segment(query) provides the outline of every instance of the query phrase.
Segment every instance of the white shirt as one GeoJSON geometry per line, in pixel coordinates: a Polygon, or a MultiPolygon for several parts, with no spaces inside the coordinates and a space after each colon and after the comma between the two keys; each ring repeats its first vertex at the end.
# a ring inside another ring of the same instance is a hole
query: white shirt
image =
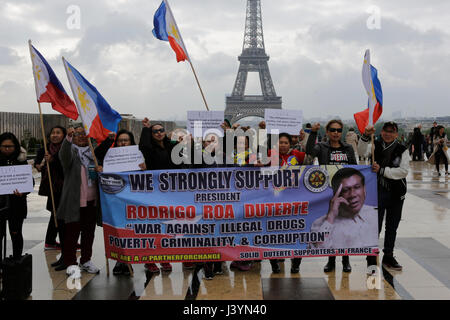
{"type": "Polygon", "coordinates": [[[329,232],[325,237],[325,241],[320,243],[313,243],[309,245],[313,248],[336,248],[355,248],[378,247],[378,213],[376,207],[364,205],[358,214],[351,218],[337,216],[332,224],[327,221],[325,215],[315,220],[311,227],[311,232],[329,232]]]}

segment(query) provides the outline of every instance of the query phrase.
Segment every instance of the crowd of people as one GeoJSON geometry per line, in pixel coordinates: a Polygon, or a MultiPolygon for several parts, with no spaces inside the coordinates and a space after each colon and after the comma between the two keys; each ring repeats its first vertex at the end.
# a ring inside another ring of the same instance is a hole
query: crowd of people
{"type": "MultiPolygon", "coordinates": [[[[419,126],[414,132],[410,150],[398,139],[398,125],[393,122],[384,122],[380,137],[374,140],[374,148],[370,147],[370,138],[375,132],[374,126],[368,126],[362,135],[358,136],[352,127],[343,138],[344,123],[336,119],[329,121],[325,127],[325,137],[319,137],[320,123],[308,124],[296,135],[281,133],[275,142],[267,135],[267,149],[252,149],[249,135],[233,136],[232,150],[227,150],[229,143],[220,143],[221,138],[213,134],[208,135],[198,144],[194,138],[175,132],[170,136],[161,123],[144,119],[139,143],[136,142],[132,133],[124,129],[112,134],[94,149],[90,144],[83,125],[79,123],[67,129],[59,126],[51,128],[46,149],[39,150],[33,165],[42,174],[38,195],[48,197],[46,209],[51,213],[45,238],[45,250],[61,250],[61,256],[51,265],[58,271],[66,270],[67,275],[77,278],[81,277],[81,271],[97,274],[100,270],[91,260],[96,227],[102,225],[100,199],[97,179],[98,173],[103,171],[103,161],[109,148],[138,145],[145,161],[140,166],[140,170],[150,170],[254,166],[277,166],[281,168],[298,165],[310,165],[315,163],[321,165],[356,165],[374,150],[373,172],[378,174],[378,232],[381,232],[383,221],[385,226],[383,265],[398,270],[403,269],[393,255],[397,230],[401,217],[406,191],[406,177],[408,173],[410,156],[407,152],[412,152],[414,161],[423,159],[424,151],[439,173],[439,164],[443,163],[448,176],[447,138],[444,127],[435,125],[427,138],[421,135],[419,126]],[[203,156],[201,163],[176,163],[172,155],[175,147],[181,143],[187,146],[179,154],[181,158],[191,157],[195,159],[195,154],[207,154],[212,157],[207,162],[203,156]],[[255,156],[261,153],[267,154],[269,162],[263,163],[255,156]],[[47,167],[50,171],[54,205],[51,199],[50,182],[47,167]],[[429,141],[434,148],[428,150],[424,141],[429,141]],[[77,261],[77,250],[81,251],[81,258],[77,261]]],[[[22,226],[27,214],[27,194],[22,194],[16,190],[13,194],[0,197],[1,230],[5,230],[8,223],[15,258],[20,258],[23,250],[22,226]]],[[[0,135],[0,166],[7,166],[27,164],[26,152],[13,133],[6,132],[0,135]]],[[[330,226],[339,221],[337,208],[343,203],[351,207],[356,195],[350,190],[341,190],[342,186],[335,188],[329,211],[323,218],[319,227],[326,222],[330,226]]],[[[186,263],[182,266],[187,269],[197,267],[204,268],[205,279],[213,279],[214,275],[223,273],[222,262],[186,263]]],[[[145,268],[149,273],[169,272],[173,269],[170,263],[161,263],[161,269],[154,263],[146,263],[145,268]]],[[[253,264],[260,261],[232,261],[230,267],[242,271],[250,270],[253,264]]],[[[129,275],[133,268],[118,261],[112,270],[115,275],[129,275]]],[[[222,126],[226,134],[240,129],[245,133],[251,129],[224,121],[222,126]]],[[[325,273],[336,269],[336,257],[330,256],[324,268],[325,273]]],[[[294,258],[291,264],[291,273],[299,273],[302,258],[294,258]]],[[[342,256],[343,272],[352,271],[349,256],[342,256]]],[[[280,260],[272,259],[270,263],[274,273],[280,273],[280,260]]],[[[376,256],[367,256],[368,267],[377,264],[376,256]]],[[[257,130],[266,128],[263,120],[257,130]]]]}
{"type": "Polygon", "coordinates": [[[440,169],[440,165],[443,164],[445,168],[445,175],[448,176],[448,167],[449,157],[447,152],[448,148],[448,138],[444,126],[436,124],[438,123],[434,121],[429,133],[425,135],[421,132],[422,126],[420,125],[416,126],[408,142],[409,147],[409,151],[413,161],[425,161],[424,155],[426,155],[427,160],[430,164],[435,165],[437,175],[441,177],[440,169]]]}

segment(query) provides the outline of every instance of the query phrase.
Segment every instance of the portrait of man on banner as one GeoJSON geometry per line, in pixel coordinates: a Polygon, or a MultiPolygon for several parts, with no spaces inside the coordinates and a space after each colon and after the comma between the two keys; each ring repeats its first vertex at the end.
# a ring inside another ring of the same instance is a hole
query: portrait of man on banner
{"type": "Polygon", "coordinates": [[[333,191],[333,195],[330,201],[328,212],[324,215],[314,221],[311,227],[311,232],[326,232],[325,241],[321,242],[311,243],[309,247],[316,248],[332,248],[336,249],[345,248],[376,248],[378,244],[378,215],[376,207],[365,204],[366,196],[365,177],[360,171],[354,168],[346,167],[336,172],[331,181],[333,191]]]}

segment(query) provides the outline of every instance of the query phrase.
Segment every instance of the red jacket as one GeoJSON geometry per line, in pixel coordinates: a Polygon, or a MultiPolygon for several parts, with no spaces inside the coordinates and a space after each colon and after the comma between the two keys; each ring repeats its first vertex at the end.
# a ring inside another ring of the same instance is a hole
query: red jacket
{"type": "Polygon", "coordinates": [[[272,164],[278,155],[279,161],[279,166],[281,167],[285,167],[302,165],[305,157],[305,152],[301,152],[297,150],[293,149],[289,153],[285,154],[284,155],[280,154],[274,150],[269,150],[269,157],[271,157],[272,164]]]}

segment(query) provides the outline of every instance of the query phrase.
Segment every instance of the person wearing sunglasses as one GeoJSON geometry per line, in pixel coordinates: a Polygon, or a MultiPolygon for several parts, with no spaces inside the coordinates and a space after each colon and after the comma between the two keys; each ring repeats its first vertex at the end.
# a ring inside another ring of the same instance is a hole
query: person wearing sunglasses
{"type": "MultiPolygon", "coordinates": [[[[319,165],[356,165],[357,163],[355,152],[352,146],[342,141],[343,123],[340,119],[333,119],[328,122],[326,126],[326,134],[327,138],[326,142],[315,143],[317,138],[318,131],[321,125],[317,123],[312,126],[306,147],[306,153],[314,159],[316,156],[318,159],[319,165]]],[[[324,272],[330,272],[334,270],[336,257],[330,256],[327,263],[324,268],[324,272]]],[[[343,272],[351,272],[351,267],[348,256],[342,256],[343,272]]]]}
{"type": "MultiPolygon", "coordinates": [[[[143,126],[139,143],[139,147],[144,157],[147,170],[175,169],[180,167],[175,165],[171,157],[172,150],[177,143],[171,143],[171,140],[167,137],[165,129],[162,123],[155,123],[151,124],[149,119],[145,118],[142,122],[143,126]]],[[[148,263],[144,265],[146,270],[151,273],[159,273],[160,271],[155,263],[148,263]]],[[[161,263],[161,270],[168,272],[172,271],[172,267],[170,263],[161,263]]]]}

